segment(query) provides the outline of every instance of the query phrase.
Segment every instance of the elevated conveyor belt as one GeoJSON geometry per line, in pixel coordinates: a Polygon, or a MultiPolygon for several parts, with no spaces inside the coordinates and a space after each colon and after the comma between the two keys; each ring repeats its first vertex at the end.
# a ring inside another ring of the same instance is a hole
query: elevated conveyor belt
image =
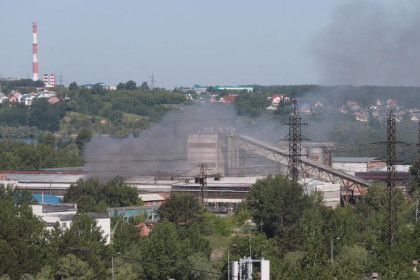
{"type": "MultiPolygon", "coordinates": [[[[345,191],[354,190],[363,193],[371,185],[368,181],[349,174],[340,170],[335,169],[331,167],[303,157],[301,159],[301,172],[307,176],[312,176],[323,181],[335,183],[339,183],[343,186],[345,191]]],[[[282,149],[272,145],[263,142],[248,136],[242,135],[232,135],[237,138],[235,139],[237,144],[240,148],[287,166],[288,162],[288,150],[282,149]]]]}

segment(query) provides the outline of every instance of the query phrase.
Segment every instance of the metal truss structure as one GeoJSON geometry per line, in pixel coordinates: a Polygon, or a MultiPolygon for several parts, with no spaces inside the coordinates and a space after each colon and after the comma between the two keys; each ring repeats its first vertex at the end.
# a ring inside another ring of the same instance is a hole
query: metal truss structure
{"type": "Polygon", "coordinates": [[[293,185],[296,185],[299,178],[299,167],[301,156],[301,151],[302,139],[301,130],[302,120],[297,111],[297,99],[293,98],[291,105],[291,112],[289,116],[289,133],[287,139],[289,145],[288,156],[289,157],[288,162],[288,172],[289,176],[292,181],[293,185]]]}
{"type": "MultiPolygon", "coordinates": [[[[348,203],[350,193],[353,192],[364,193],[371,184],[366,180],[353,176],[342,171],[306,158],[302,156],[298,161],[299,171],[313,177],[326,182],[339,183],[342,187],[342,193],[345,203],[348,203]]],[[[248,136],[240,135],[233,135],[230,137],[235,137],[236,144],[242,149],[271,160],[287,167],[289,163],[289,151],[260,141],[248,136]]]]}
{"type": "Polygon", "coordinates": [[[183,181],[189,183],[192,179],[196,183],[200,185],[199,199],[202,203],[204,207],[207,207],[208,201],[207,178],[214,178],[215,180],[219,180],[223,177],[221,173],[216,173],[209,169],[206,164],[202,163],[199,165],[200,171],[199,169],[199,174],[191,176],[178,175],[162,176],[155,176],[155,182],[161,180],[183,181]]]}

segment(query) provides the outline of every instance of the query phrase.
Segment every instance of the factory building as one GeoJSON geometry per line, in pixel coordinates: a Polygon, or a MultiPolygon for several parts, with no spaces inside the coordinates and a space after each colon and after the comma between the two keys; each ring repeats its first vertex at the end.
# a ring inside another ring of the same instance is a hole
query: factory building
{"type": "MultiPolygon", "coordinates": [[[[236,91],[242,91],[253,92],[254,90],[254,88],[250,86],[227,86],[217,85],[213,87],[216,90],[236,91]]],[[[210,86],[204,86],[197,84],[195,84],[193,88],[190,90],[192,90],[199,94],[202,93],[207,92],[208,88],[210,88],[210,86]]]]}
{"type": "Polygon", "coordinates": [[[356,172],[366,172],[376,167],[382,166],[386,166],[386,162],[374,157],[334,157],[333,160],[332,167],[336,169],[341,170],[351,175],[355,175],[356,172]]]}
{"type": "Polygon", "coordinates": [[[324,206],[335,209],[336,207],[340,205],[341,197],[341,189],[340,184],[329,183],[318,180],[314,178],[304,178],[298,181],[303,187],[305,191],[308,195],[315,193],[313,192],[318,192],[322,193],[324,200],[324,206]]]}
{"type": "MultiPolygon", "coordinates": [[[[73,219],[77,212],[77,204],[73,203],[59,203],[57,204],[45,204],[31,205],[32,210],[34,214],[40,218],[45,224],[47,230],[52,230],[57,223],[64,229],[69,229],[72,225],[73,219]]],[[[101,229],[103,237],[106,238],[106,244],[110,244],[111,222],[109,213],[86,213],[97,222],[97,226],[101,229]]]]}
{"type": "Polygon", "coordinates": [[[219,138],[219,135],[214,133],[209,134],[205,133],[201,134],[192,134],[188,136],[187,143],[187,163],[188,169],[192,169],[198,167],[202,163],[206,164],[208,168],[213,170],[217,173],[225,173],[224,166],[224,157],[221,150],[222,144],[219,138]]]}

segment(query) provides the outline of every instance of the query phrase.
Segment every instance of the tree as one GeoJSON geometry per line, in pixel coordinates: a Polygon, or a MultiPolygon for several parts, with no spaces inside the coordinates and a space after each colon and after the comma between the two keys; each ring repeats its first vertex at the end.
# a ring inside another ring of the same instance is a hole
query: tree
{"type": "Polygon", "coordinates": [[[94,271],[90,268],[89,264],[81,260],[76,256],[72,254],[69,254],[59,259],[57,267],[57,270],[53,276],[57,279],[79,279],[84,280],[93,279],[95,275],[94,271]]]}
{"type": "Polygon", "coordinates": [[[221,273],[213,267],[206,256],[202,253],[195,253],[195,254],[188,256],[188,261],[190,264],[191,270],[189,270],[188,275],[188,279],[205,280],[213,280],[220,279],[219,274],[221,273]]]}
{"type": "Polygon", "coordinates": [[[121,125],[121,124],[123,121],[124,115],[122,111],[118,110],[113,110],[109,112],[108,117],[116,126],[121,125]]]}
{"type": "Polygon", "coordinates": [[[80,212],[87,212],[100,211],[106,209],[106,207],[120,207],[136,205],[142,205],[142,201],[139,197],[136,189],[123,183],[122,177],[117,177],[110,180],[105,184],[100,184],[97,178],[90,178],[86,180],[79,180],[68,189],[64,197],[64,201],[81,204],[78,208],[80,212]]]}
{"type": "Polygon", "coordinates": [[[109,248],[105,246],[106,241],[99,226],[97,226],[97,222],[87,215],[83,214],[76,214],[73,218],[71,227],[63,233],[62,239],[63,241],[61,245],[60,252],[62,254],[68,254],[70,253],[88,264],[96,274],[98,279],[103,279],[106,277],[107,273],[106,269],[110,253],[109,248]]]}
{"type": "Polygon", "coordinates": [[[281,175],[271,176],[271,175],[266,178],[259,180],[253,186],[248,194],[247,200],[248,206],[252,214],[254,221],[258,224],[263,222],[263,229],[267,236],[268,237],[273,237],[277,233],[282,234],[286,229],[294,224],[299,220],[301,216],[308,199],[304,196],[302,187],[299,185],[295,187],[287,178],[281,175]]]}
{"type": "Polygon", "coordinates": [[[43,266],[45,259],[43,256],[46,245],[44,241],[44,231],[43,224],[38,218],[33,215],[32,210],[27,202],[17,205],[15,203],[15,197],[19,194],[14,190],[7,189],[0,185],[0,275],[8,274],[13,279],[17,279],[21,276],[26,273],[32,274],[37,272],[43,266]]]}
{"type": "Polygon", "coordinates": [[[184,247],[179,237],[175,225],[166,221],[164,221],[157,224],[149,236],[145,238],[141,247],[141,261],[146,279],[166,279],[170,278],[181,279],[186,279],[187,271],[185,268],[188,267],[187,256],[185,253],[184,247]]]}
{"type": "Polygon", "coordinates": [[[149,90],[150,89],[147,82],[145,81],[141,84],[140,89],[143,90],[149,90]]]}
{"type": "Polygon", "coordinates": [[[91,140],[92,136],[92,131],[88,129],[84,128],[79,132],[79,133],[76,139],[76,145],[78,146],[79,150],[79,151],[83,151],[85,144],[91,140]]]}
{"type": "Polygon", "coordinates": [[[158,213],[163,220],[167,220],[176,224],[179,226],[184,226],[188,227],[196,223],[200,223],[204,221],[204,213],[205,211],[198,199],[192,195],[188,194],[174,194],[159,208],[158,213]]]}
{"type": "Polygon", "coordinates": [[[409,170],[410,176],[410,192],[411,194],[416,196],[416,198],[419,198],[420,192],[420,159],[413,164],[412,165],[409,170]]]}
{"type": "Polygon", "coordinates": [[[113,236],[113,246],[116,252],[125,252],[140,241],[139,228],[134,225],[131,221],[126,222],[122,216],[116,218],[116,223],[113,236]]]}
{"type": "Polygon", "coordinates": [[[125,83],[121,83],[121,82],[117,85],[116,89],[118,90],[122,90],[126,89],[126,84],[125,83]]]}
{"type": "Polygon", "coordinates": [[[71,91],[75,91],[79,89],[79,88],[76,82],[75,81],[69,84],[69,88],[71,91]]]}
{"type": "Polygon", "coordinates": [[[136,88],[136,83],[134,81],[130,80],[126,83],[126,89],[129,90],[135,90],[136,88]]]}
{"type": "Polygon", "coordinates": [[[50,132],[49,132],[42,134],[40,138],[38,140],[38,144],[41,144],[55,148],[56,142],[55,136],[50,132]]]}
{"type": "Polygon", "coordinates": [[[35,99],[33,103],[29,112],[29,126],[35,126],[42,130],[59,131],[60,119],[63,115],[63,113],[59,104],[51,104],[44,98],[40,99],[35,99]]]}

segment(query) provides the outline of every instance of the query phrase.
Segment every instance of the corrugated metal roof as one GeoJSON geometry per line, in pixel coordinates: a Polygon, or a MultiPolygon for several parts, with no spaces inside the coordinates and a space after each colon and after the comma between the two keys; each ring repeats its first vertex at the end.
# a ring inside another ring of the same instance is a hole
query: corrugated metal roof
{"type": "Polygon", "coordinates": [[[375,157],[333,157],[333,162],[337,162],[352,163],[365,163],[369,162],[373,160],[377,160],[379,158],[375,157]]]}
{"type": "Polygon", "coordinates": [[[155,201],[160,201],[165,200],[161,195],[154,193],[150,193],[152,194],[140,194],[139,196],[144,202],[155,201]]]}
{"type": "Polygon", "coordinates": [[[13,180],[21,182],[29,182],[50,183],[75,183],[77,180],[82,179],[87,179],[87,176],[83,174],[30,174],[8,173],[7,175],[7,179],[9,180],[13,180]]]}

